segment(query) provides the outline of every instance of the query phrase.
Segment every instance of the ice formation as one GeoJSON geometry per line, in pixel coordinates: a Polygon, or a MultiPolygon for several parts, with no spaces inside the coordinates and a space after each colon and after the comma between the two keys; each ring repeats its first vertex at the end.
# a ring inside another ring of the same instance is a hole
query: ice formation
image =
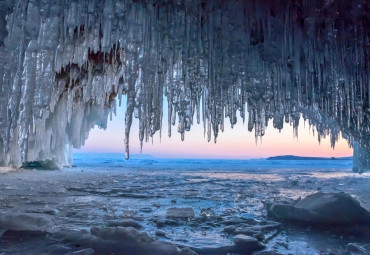
{"type": "Polygon", "coordinates": [[[222,1],[182,0],[13,0],[2,0],[0,6],[0,165],[20,166],[24,162],[38,161],[60,167],[71,163],[71,148],[82,146],[91,128],[96,124],[105,127],[108,114],[114,113],[115,100],[127,96],[125,142],[127,158],[129,154],[130,129],[133,117],[139,118],[139,138],[142,143],[161,130],[164,100],[168,101],[169,136],[173,124],[184,138],[194,121],[203,121],[206,137],[216,141],[219,131],[223,131],[226,119],[235,125],[238,114],[243,121],[248,120],[248,131],[254,130],[256,137],[263,136],[269,119],[273,119],[273,127],[282,129],[284,121],[297,127],[301,115],[316,127],[319,137],[330,135],[333,147],[341,132],[355,148],[355,169],[360,171],[370,167],[370,107],[370,71],[370,2],[365,0],[297,0],[293,1],[245,0],[222,1]]]}

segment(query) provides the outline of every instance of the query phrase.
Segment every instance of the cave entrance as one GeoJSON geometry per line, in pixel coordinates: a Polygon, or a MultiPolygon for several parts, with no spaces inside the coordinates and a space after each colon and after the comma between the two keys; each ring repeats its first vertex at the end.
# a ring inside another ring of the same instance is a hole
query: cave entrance
{"type": "MultiPolygon", "coordinates": [[[[290,155],[310,157],[325,157],[329,158],[348,157],[353,155],[353,149],[349,146],[348,141],[341,136],[335,144],[334,148],[331,147],[331,137],[328,135],[319,141],[315,127],[311,126],[301,117],[296,136],[295,131],[291,125],[285,122],[282,131],[273,128],[272,120],[269,121],[265,135],[256,141],[254,133],[248,131],[246,125],[240,119],[232,129],[226,118],[225,122],[225,131],[220,133],[217,139],[217,144],[212,140],[208,143],[204,133],[203,124],[194,123],[190,132],[186,132],[184,141],[181,141],[181,134],[176,131],[176,127],[172,127],[172,136],[168,138],[167,131],[168,126],[167,115],[167,104],[165,99],[161,133],[157,132],[148,143],[143,143],[142,154],[148,154],[155,157],[166,158],[240,159],[263,158],[280,155],[290,155]]],[[[96,127],[90,131],[89,137],[82,148],[73,150],[76,153],[121,153],[123,158],[124,150],[124,122],[126,101],[123,99],[121,106],[117,105],[116,115],[109,121],[105,130],[96,127]]],[[[138,135],[138,121],[134,117],[130,133],[130,150],[133,155],[137,155],[141,153],[138,135]]]]}

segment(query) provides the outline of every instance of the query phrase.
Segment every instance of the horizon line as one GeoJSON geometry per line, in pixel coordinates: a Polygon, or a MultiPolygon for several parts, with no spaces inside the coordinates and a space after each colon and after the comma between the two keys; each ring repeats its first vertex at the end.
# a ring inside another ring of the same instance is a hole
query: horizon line
{"type": "MultiPolygon", "coordinates": [[[[131,154],[129,159],[132,157],[149,157],[159,159],[207,159],[218,160],[216,159],[225,160],[245,160],[262,159],[266,159],[276,157],[292,157],[290,156],[297,157],[308,158],[329,159],[350,158],[354,157],[352,155],[336,157],[314,156],[304,155],[282,154],[263,157],[239,157],[235,158],[225,157],[194,157],[190,156],[180,157],[178,155],[174,156],[168,156],[170,157],[149,154],[145,153],[145,154],[138,153],[136,154],[131,154]]],[[[123,155],[124,157],[125,153],[123,152],[88,152],[84,151],[86,152],[74,152],[73,155],[78,154],[114,154],[123,155]]]]}

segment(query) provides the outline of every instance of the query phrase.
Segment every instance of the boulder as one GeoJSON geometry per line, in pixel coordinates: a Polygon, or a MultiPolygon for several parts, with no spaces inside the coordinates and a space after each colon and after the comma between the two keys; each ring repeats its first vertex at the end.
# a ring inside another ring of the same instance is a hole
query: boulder
{"type": "Polygon", "coordinates": [[[290,204],[276,203],[267,205],[268,215],[282,221],[293,221],[310,224],[331,225],[341,226],[346,225],[370,224],[370,214],[366,209],[362,207],[358,201],[353,198],[348,194],[342,193],[325,193],[319,192],[309,195],[300,201],[294,206],[290,204]]]}

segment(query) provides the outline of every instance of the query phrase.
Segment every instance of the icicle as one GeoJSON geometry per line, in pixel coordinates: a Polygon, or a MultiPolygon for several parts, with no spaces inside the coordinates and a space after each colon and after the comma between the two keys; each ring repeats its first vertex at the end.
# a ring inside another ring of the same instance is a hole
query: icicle
{"type": "Polygon", "coordinates": [[[351,4],[325,4],[321,1],[312,2],[304,1],[297,6],[285,1],[190,1],[178,0],[175,5],[170,0],[154,6],[150,1],[112,0],[102,1],[29,1],[15,0],[7,17],[6,33],[0,32],[1,51],[0,56],[0,148],[5,148],[0,155],[0,164],[19,166],[23,161],[54,159],[62,166],[64,161],[61,148],[82,146],[90,129],[96,124],[104,128],[117,98],[121,104],[122,94],[127,96],[125,123],[125,156],[129,158],[129,140],[132,117],[139,118],[139,139],[142,147],[144,140],[149,141],[157,131],[162,132],[163,94],[168,98],[168,135],[171,136],[171,126],[177,125],[182,140],[193,123],[203,121],[204,135],[208,141],[215,140],[227,121],[232,127],[238,120],[237,116],[248,120],[247,130],[255,132],[256,140],[265,134],[268,121],[272,118],[274,127],[281,130],[285,121],[293,126],[296,138],[299,116],[303,115],[321,138],[329,135],[333,146],[338,139],[339,133],[343,132],[352,145],[356,139],[363,153],[370,153],[369,139],[370,99],[368,29],[362,21],[367,9],[362,6],[354,8],[351,4]],[[329,19],[321,18],[322,13],[332,13],[329,19]]]}

